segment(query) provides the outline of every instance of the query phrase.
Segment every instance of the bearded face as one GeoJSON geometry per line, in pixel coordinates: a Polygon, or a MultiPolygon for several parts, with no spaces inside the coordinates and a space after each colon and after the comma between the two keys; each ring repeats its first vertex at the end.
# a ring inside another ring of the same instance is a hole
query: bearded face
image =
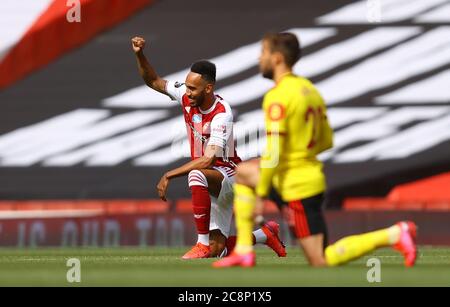
{"type": "Polygon", "coordinates": [[[191,107],[196,107],[201,106],[204,104],[207,93],[212,90],[210,85],[206,81],[202,79],[201,75],[196,73],[190,72],[187,77],[185,82],[186,88],[186,95],[189,101],[191,107]]]}
{"type": "Polygon", "coordinates": [[[259,58],[259,68],[261,73],[264,78],[273,79],[274,71],[274,70],[272,62],[272,55],[273,55],[270,48],[270,43],[266,40],[264,40],[262,45],[262,49],[261,54],[259,58]]]}

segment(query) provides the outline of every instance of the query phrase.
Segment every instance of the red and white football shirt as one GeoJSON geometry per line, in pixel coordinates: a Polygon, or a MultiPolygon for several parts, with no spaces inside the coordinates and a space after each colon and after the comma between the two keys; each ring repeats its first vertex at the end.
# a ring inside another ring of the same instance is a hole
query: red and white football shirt
{"type": "Polygon", "coordinates": [[[236,145],[233,134],[233,115],[229,104],[225,101],[220,96],[216,95],[216,100],[210,109],[204,111],[197,107],[191,107],[188,99],[185,93],[186,91],[184,83],[167,81],[166,86],[166,92],[181,104],[185,121],[191,149],[191,158],[193,160],[202,156],[207,145],[215,145],[223,148],[222,155],[216,161],[215,166],[218,167],[230,168],[233,173],[228,175],[234,175],[234,169],[241,160],[237,154],[236,145]]]}

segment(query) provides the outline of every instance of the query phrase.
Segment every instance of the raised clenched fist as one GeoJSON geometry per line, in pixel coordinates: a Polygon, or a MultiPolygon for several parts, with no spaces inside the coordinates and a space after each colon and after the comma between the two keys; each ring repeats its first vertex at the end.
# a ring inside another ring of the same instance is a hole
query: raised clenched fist
{"type": "Polygon", "coordinates": [[[145,39],[144,39],[141,37],[135,37],[131,39],[132,44],[132,47],[135,53],[137,53],[143,50],[145,45],[145,39]]]}

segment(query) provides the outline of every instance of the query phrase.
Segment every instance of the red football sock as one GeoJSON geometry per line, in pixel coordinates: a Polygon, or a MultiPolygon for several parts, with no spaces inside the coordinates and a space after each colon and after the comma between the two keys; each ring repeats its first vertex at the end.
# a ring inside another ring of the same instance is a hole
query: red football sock
{"type": "Polygon", "coordinates": [[[197,229],[198,234],[209,234],[210,219],[211,201],[209,193],[207,187],[197,186],[192,186],[191,189],[192,195],[193,211],[197,229]]]}
{"type": "Polygon", "coordinates": [[[192,197],[193,211],[197,229],[198,234],[209,234],[210,219],[211,203],[211,199],[208,190],[208,183],[206,177],[199,171],[195,170],[190,172],[188,178],[189,184],[191,191],[192,197]]]}

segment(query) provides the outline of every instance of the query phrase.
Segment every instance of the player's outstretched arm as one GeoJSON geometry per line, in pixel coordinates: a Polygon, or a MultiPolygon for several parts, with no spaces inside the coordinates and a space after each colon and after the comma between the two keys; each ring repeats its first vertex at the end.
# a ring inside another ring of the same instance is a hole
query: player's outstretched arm
{"type": "Polygon", "coordinates": [[[132,44],[132,48],[136,56],[139,72],[142,77],[147,85],[151,88],[157,91],[167,95],[171,97],[165,90],[166,84],[166,80],[160,78],[145,56],[143,52],[145,45],[145,39],[139,36],[132,38],[131,42],[132,44]]]}

